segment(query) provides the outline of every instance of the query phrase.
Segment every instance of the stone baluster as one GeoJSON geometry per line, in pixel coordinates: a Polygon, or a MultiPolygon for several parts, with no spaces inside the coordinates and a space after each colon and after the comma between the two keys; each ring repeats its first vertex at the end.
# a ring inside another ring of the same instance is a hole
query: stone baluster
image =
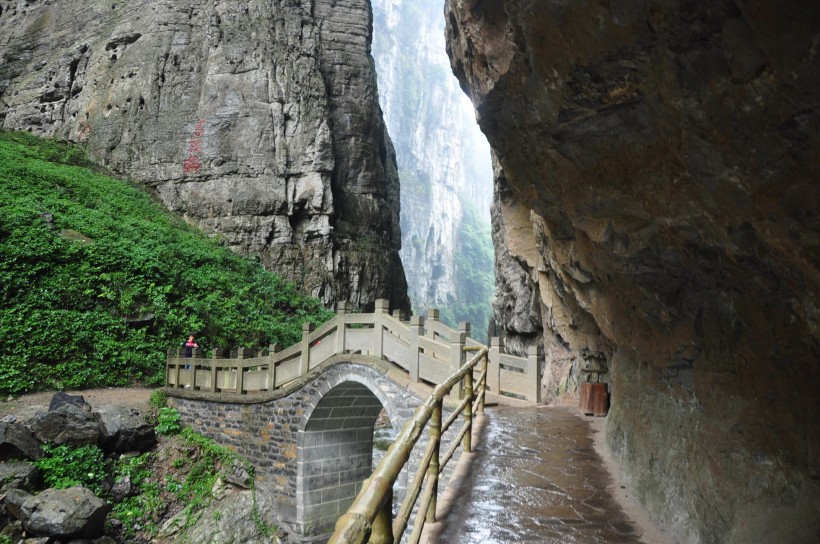
{"type": "Polygon", "coordinates": [[[315,330],[315,326],[311,323],[303,323],[303,334],[301,344],[300,372],[300,376],[305,376],[309,372],[310,358],[310,351],[309,334],[315,330]]]}
{"type": "Polygon", "coordinates": [[[266,390],[270,391],[274,390],[276,386],[275,382],[276,376],[275,355],[278,350],[278,344],[272,344],[269,346],[268,357],[268,372],[267,379],[266,390]]]}
{"type": "Polygon", "coordinates": [[[528,359],[528,365],[527,369],[528,377],[528,389],[527,396],[529,401],[538,405],[541,401],[541,376],[539,360],[539,352],[537,344],[529,346],[527,351],[528,359]]]}
{"type": "MultiPolygon", "coordinates": [[[[466,341],[467,333],[460,329],[455,339],[451,343],[450,358],[451,356],[450,369],[453,374],[463,365],[464,349],[466,341]]],[[[453,387],[451,395],[458,399],[463,399],[464,387],[463,382],[453,387]]]]}
{"type": "Polygon", "coordinates": [[[237,394],[242,394],[244,389],[244,367],[243,362],[245,354],[245,349],[242,347],[238,348],[237,364],[236,391],[237,394]]]}
{"type": "Polygon", "coordinates": [[[338,354],[344,353],[346,350],[345,346],[346,338],[346,330],[345,315],[348,310],[348,303],[345,301],[339,301],[336,306],[336,310],[337,314],[336,319],[337,323],[335,352],[338,354]]]}
{"type": "Polygon", "coordinates": [[[378,359],[383,358],[383,330],[384,328],[383,315],[388,313],[389,309],[389,301],[385,299],[379,299],[375,301],[374,324],[374,336],[373,351],[372,355],[378,359]]]}
{"type": "Polygon", "coordinates": [[[182,387],[180,380],[180,376],[181,364],[180,360],[182,356],[181,349],[178,349],[175,363],[174,380],[174,388],[178,388],[182,387]]]}
{"type": "Polygon", "coordinates": [[[419,338],[422,334],[422,329],[424,325],[424,319],[420,316],[411,316],[409,324],[409,347],[410,351],[408,361],[408,371],[411,380],[417,383],[420,381],[419,375],[420,367],[420,353],[419,338]]]}
{"type": "Polygon", "coordinates": [[[428,309],[426,324],[426,336],[431,339],[435,340],[436,332],[435,334],[436,323],[439,321],[440,313],[438,309],[428,309]]]}
{"type": "Polygon", "coordinates": [[[211,361],[211,371],[210,390],[213,394],[217,392],[218,368],[218,363],[217,359],[222,353],[221,349],[218,348],[213,350],[211,361]]]}
{"type": "Polygon", "coordinates": [[[487,390],[495,394],[500,394],[500,355],[502,351],[501,344],[501,339],[498,337],[492,337],[490,340],[490,347],[488,357],[487,390]]]}

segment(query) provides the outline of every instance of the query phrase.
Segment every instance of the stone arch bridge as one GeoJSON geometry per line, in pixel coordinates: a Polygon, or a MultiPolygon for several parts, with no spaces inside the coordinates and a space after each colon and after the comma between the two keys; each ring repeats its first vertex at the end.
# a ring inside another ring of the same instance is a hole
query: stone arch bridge
{"type": "MultiPolygon", "coordinates": [[[[306,324],[301,342],[279,352],[275,347],[260,355],[239,350],[236,356],[203,358],[196,350],[190,359],[173,352],[168,358],[166,391],[187,425],[249,459],[265,487],[272,492],[283,522],[291,527],[296,538],[304,541],[323,540],[331,533],[339,516],[346,511],[372,471],[374,426],[383,410],[395,430],[402,427],[430,392],[430,386],[446,380],[464,362],[464,348],[482,345],[469,337],[469,324],[462,323],[457,331],[439,322],[437,310],[430,310],[426,320],[416,315],[407,322],[389,314],[386,301],[378,300],[374,314],[350,314],[341,302],[336,317],[316,330],[306,324]]],[[[497,339],[493,339],[488,360],[488,392],[533,403],[539,402],[540,377],[537,353],[531,351],[526,359],[504,354],[497,339]]],[[[396,485],[399,496],[406,483],[406,470],[396,485]]]]}

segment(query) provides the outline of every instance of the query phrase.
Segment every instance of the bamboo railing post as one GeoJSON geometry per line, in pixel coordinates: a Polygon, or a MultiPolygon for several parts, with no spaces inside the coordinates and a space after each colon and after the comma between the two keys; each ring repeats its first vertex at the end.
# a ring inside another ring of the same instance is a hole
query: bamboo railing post
{"type": "Polygon", "coordinates": [[[217,392],[217,376],[218,368],[217,357],[221,354],[221,350],[217,348],[213,350],[211,361],[211,369],[210,390],[213,394],[217,392]]]}
{"type": "Polygon", "coordinates": [[[384,326],[382,316],[388,313],[389,307],[389,301],[385,299],[377,299],[375,303],[374,320],[374,341],[373,345],[374,347],[372,355],[378,359],[383,358],[383,342],[384,338],[383,334],[384,326]]]}
{"type": "Polygon", "coordinates": [[[486,395],[489,365],[489,361],[486,352],[485,355],[482,357],[483,363],[480,373],[484,372],[484,381],[478,394],[478,398],[477,415],[484,415],[485,411],[485,397],[486,395]]]}
{"type": "Polygon", "coordinates": [[[345,301],[339,301],[336,305],[336,314],[337,312],[336,320],[337,324],[336,329],[336,340],[335,353],[340,354],[345,352],[345,340],[346,330],[345,315],[348,310],[348,303],[345,301]]]}
{"type": "Polygon", "coordinates": [[[500,367],[501,339],[498,337],[492,337],[488,357],[487,387],[489,391],[496,394],[500,394],[500,367]]]}
{"type": "Polygon", "coordinates": [[[538,344],[529,346],[527,351],[528,359],[528,391],[527,396],[530,401],[535,404],[539,404],[541,401],[541,376],[540,367],[538,359],[538,344]]]}
{"type": "Polygon", "coordinates": [[[472,435],[473,402],[473,373],[472,370],[464,375],[464,398],[470,399],[470,401],[466,403],[464,408],[465,426],[467,429],[463,439],[463,449],[465,453],[471,453],[472,435]]]}
{"type": "Polygon", "coordinates": [[[373,521],[371,527],[371,534],[367,544],[394,544],[392,528],[392,487],[386,490],[385,495],[385,499],[376,517],[373,521]]]}
{"type": "Polygon", "coordinates": [[[409,366],[408,370],[411,381],[418,383],[420,380],[419,372],[420,368],[420,361],[419,338],[422,333],[422,329],[424,322],[422,317],[413,315],[410,319],[409,346],[410,351],[409,358],[409,366]]]}
{"type": "Polygon", "coordinates": [[[245,349],[241,346],[238,350],[237,367],[236,390],[237,394],[242,394],[244,387],[244,369],[243,365],[244,353],[245,349]]]}
{"type": "Polygon", "coordinates": [[[312,323],[303,323],[303,333],[301,343],[300,372],[300,376],[305,376],[309,372],[310,358],[310,350],[309,335],[315,328],[312,323]]]}
{"type": "Polygon", "coordinates": [[[275,343],[269,346],[268,357],[268,368],[266,390],[269,391],[273,391],[275,388],[275,380],[276,376],[275,367],[275,355],[278,350],[278,345],[275,343]]]}
{"type": "Polygon", "coordinates": [[[436,518],[437,498],[438,492],[440,447],[441,443],[442,409],[442,402],[438,401],[433,409],[430,420],[429,440],[435,444],[427,473],[428,485],[431,490],[431,500],[427,510],[425,519],[427,523],[436,523],[436,518]]]}

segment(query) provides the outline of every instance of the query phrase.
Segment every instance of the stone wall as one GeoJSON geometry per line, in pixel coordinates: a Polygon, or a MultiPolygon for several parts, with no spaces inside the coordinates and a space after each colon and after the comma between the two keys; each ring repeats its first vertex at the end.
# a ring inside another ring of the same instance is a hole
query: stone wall
{"type": "MultiPolygon", "coordinates": [[[[421,402],[419,398],[374,368],[364,364],[342,363],[334,365],[288,394],[266,402],[231,402],[236,396],[214,396],[212,401],[201,400],[187,390],[171,389],[169,393],[185,424],[248,459],[256,469],[258,477],[274,490],[274,501],[281,519],[292,528],[298,540],[332,532],[336,519],[348,508],[364,480],[372,473],[373,427],[383,407],[394,428],[401,428],[421,402]]],[[[406,476],[399,489],[406,485],[406,476]]]]}
{"type": "Polygon", "coordinates": [[[820,65],[817,61],[820,5],[810,1],[671,2],[632,0],[615,3],[448,0],[448,44],[453,69],[470,95],[499,165],[495,223],[499,280],[497,316],[508,332],[524,341],[543,341],[553,368],[544,373],[551,391],[559,390],[564,376],[571,391],[572,374],[590,367],[609,371],[612,408],[607,421],[607,440],[633,481],[633,491],[660,525],[685,542],[814,542],[820,533],[819,434],[820,338],[818,319],[820,228],[820,65]]]}
{"type": "Polygon", "coordinates": [[[348,300],[357,306],[371,306],[376,298],[390,298],[391,307],[409,309],[405,279],[398,253],[400,246],[398,177],[392,145],[382,121],[369,46],[372,19],[368,0],[258,1],[249,2],[173,0],[117,2],[61,0],[0,0],[0,127],[85,142],[92,157],[107,168],[147,184],[167,206],[240,253],[258,257],[268,269],[277,271],[325,302],[348,300]]]}

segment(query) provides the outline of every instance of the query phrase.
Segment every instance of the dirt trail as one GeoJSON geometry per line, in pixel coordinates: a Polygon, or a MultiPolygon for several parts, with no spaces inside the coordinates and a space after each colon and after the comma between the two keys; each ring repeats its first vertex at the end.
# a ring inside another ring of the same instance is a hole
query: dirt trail
{"type": "MultiPolygon", "coordinates": [[[[128,408],[135,408],[141,411],[145,411],[149,408],[148,399],[153,389],[143,388],[107,388],[65,392],[72,395],[81,395],[93,410],[109,406],[120,406],[128,408]]],[[[8,415],[14,415],[20,420],[25,420],[40,412],[47,412],[54,391],[24,395],[10,400],[4,399],[0,403],[0,419],[8,415]]]]}

